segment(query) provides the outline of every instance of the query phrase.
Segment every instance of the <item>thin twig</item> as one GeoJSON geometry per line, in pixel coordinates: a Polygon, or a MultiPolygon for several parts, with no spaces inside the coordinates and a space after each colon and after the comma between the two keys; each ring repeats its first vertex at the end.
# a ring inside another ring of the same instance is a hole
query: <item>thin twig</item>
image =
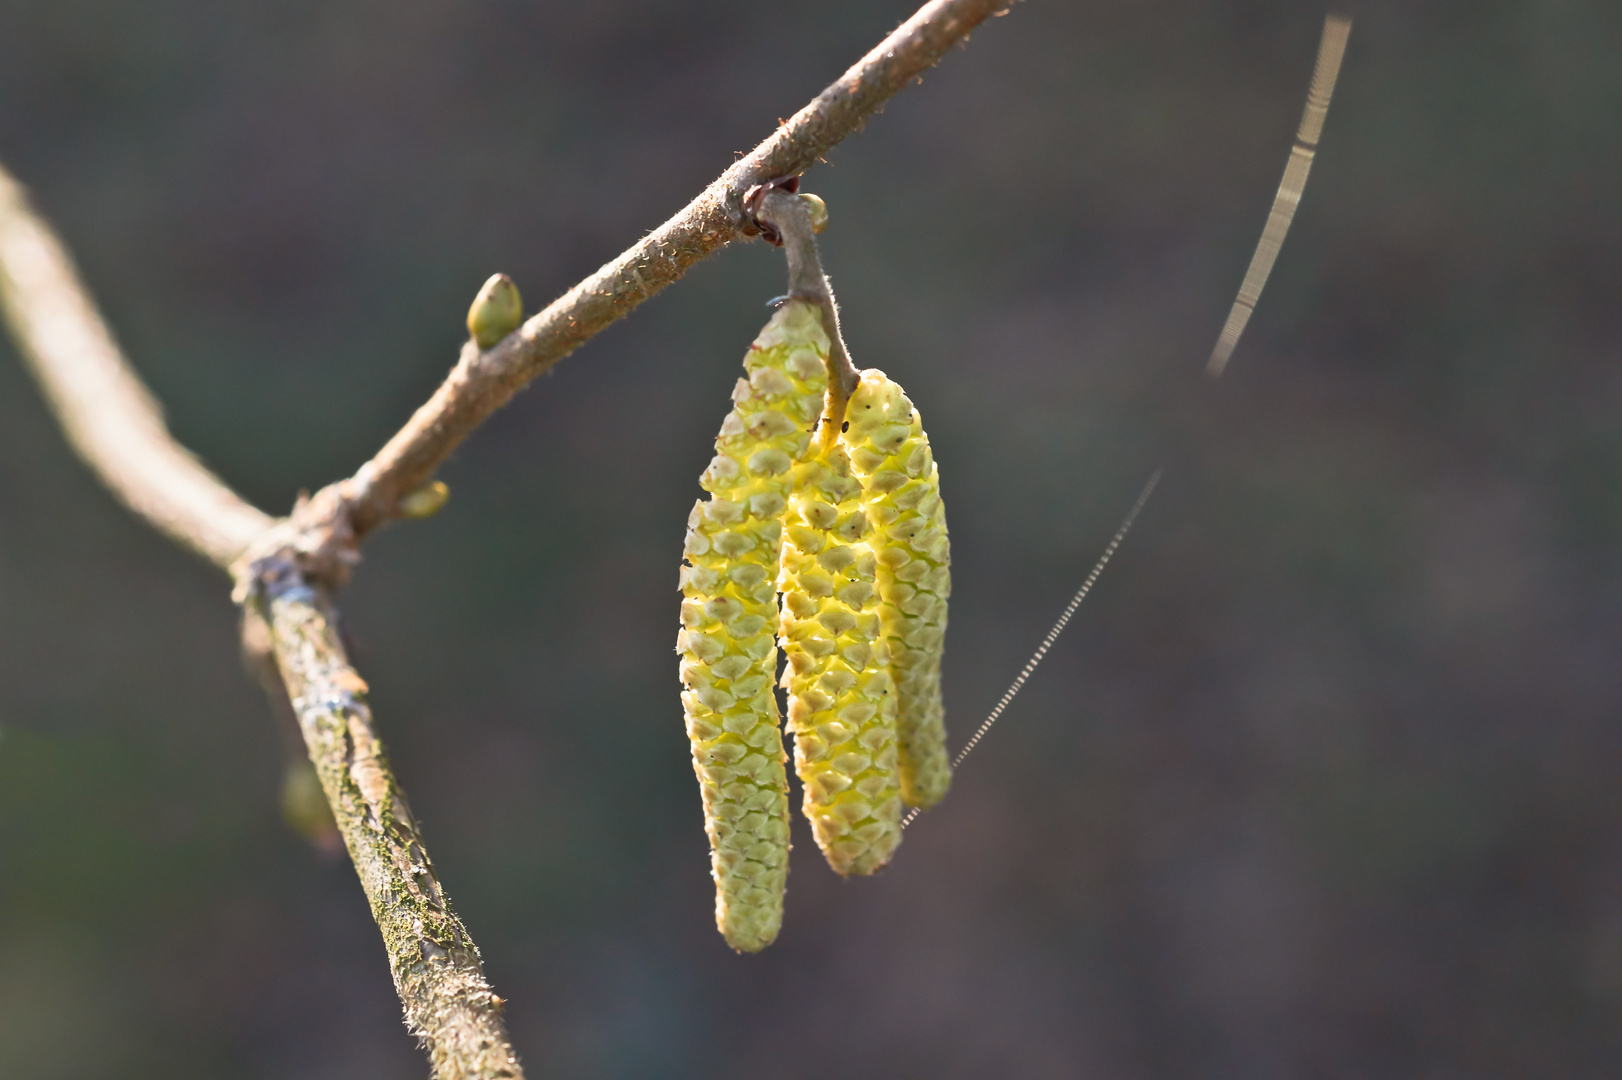
{"type": "Polygon", "coordinates": [[[246,502],[175,442],[165,425],[160,407],[129,366],[81,283],[65,247],[29,207],[25,190],[0,167],[0,306],[24,357],[75,450],[125,504],[176,541],[222,567],[229,567],[274,521],[246,502]]]}
{"type": "Polygon", "coordinates": [[[756,231],[741,208],[749,188],[806,170],[985,19],[1010,5],[1013,0],[931,0],[817,97],[717,179],[673,217],[525,323],[517,332],[483,354],[469,347],[446,381],[374,458],[339,488],[356,540],[392,515],[397,499],[427,481],[456,446],[527,383],[727,243],[756,231]]]}
{"type": "Polygon", "coordinates": [[[469,343],[447,381],[375,457],[350,478],[320,491],[286,519],[274,520],[241,499],[172,440],[157,405],[123,358],[54,234],[28,207],[22,188],[0,170],[0,307],[74,448],[124,503],[170,536],[234,574],[238,600],[255,606],[271,630],[274,652],[309,751],[381,931],[409,1025],[427,1044],[440,1080],[522,1077],[500,1022],[501,1003],[484,980],[476,948],[445,900],[404,798],[373,731],[364,683],[346,661],[325,587],[342,582],[360,537],[395,514],[399,499],[426,482],[457,444],[532,379],[730,241],[757,231],[740,207],[750,187],[805,170],[1009,0],[932,0],[837,81],[708,187],[675,216],[486,352],[469,343]]]}
{"type": "MultiPolygon", "coordinates": [[[[365,685],[346,661],[326,598],[304,582],[295,563],[285,559],[254,565],[253,610],[245,614],[246,627],[270,630],[270,645],[306,744],[383,936],[409,1026],[425,1041],[440,1080],[522,1077],[499,1018],[501,1003],[483,977],[477,950],[444,898],[398,784],[386,764],[364,699],[365,685]]],[[[79,281],[63,245],[30,209],[21,186],[0,170],[0,301],[25,358],[75,449],[124,502],[167,534],[223,568],[231,568],[253,543],[278,534],[286,527],[243,501],[174,441],[153,398],[132,372],[79,281]]],[[[274,704],[281,686],[267,685],[274,704]]]]}
{"type": "Polygon", "coordinates": [[[846,405],[860,381],[860,376],[851,359],[841,333],[836,302],[820,261],[809,211],[803,199],[780,188],[770,188],[758,195],[755,216],[778,234],[787,257],[789,297],[812,301],[819,307],[825,331],[830,339],[828,366],[829,383],[821,436],[826,446],[836,437],[844,418],[846,405]]]}
{"type": "Polygon", "coordinates": [[[250,601],[270,628],[274,652],[308,750],[384,938],[393,977],[411,1031],[425,1042],[438,1080],[521,1080],[522,1072],[501,1020],[502,1004],[485,978],[478,951],[442,890],[401,789],[394,778],[373,727],[365,683],[348,662],[336,628],[336,614],[322,591],[308,583],[292,561],[257,567],[258,589],[250,601]]]}

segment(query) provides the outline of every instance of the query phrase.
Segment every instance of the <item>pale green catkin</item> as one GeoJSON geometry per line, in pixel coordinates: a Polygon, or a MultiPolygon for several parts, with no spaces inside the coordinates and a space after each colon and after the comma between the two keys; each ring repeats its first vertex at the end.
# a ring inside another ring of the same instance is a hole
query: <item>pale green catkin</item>
{"type": "Polygon", "coordinates": [[[870,874],[889,862],[901,838],[895,694],[879,611],[875,553],[863,539],[868,531],[860,482],[852,475],[846,450],[837,443],[798,466],[783,525],[780,640],[788,661],[783,681],[789,693],[788,728],[795,736],[796,769],[804,790],[803,810],[830,865],[840,875],[870,874]]]}
{"type": "Polygon", "coordinates": [[[794,466],[805,458],[826,391],[829,343],[817,306],[793,299],[778,309],[743,361],[748,374],[733,391],[735,407],[722,424],[714,458],[700,479],[711,498],[697,502],[690,517],[681,575],[683,628],[678,639],[684,710],[703,801],[717,891],[717,927],[736,950],[754,952],[771,943],[780,928],[789,849],[787,785],[775,693],[777,606],[776,593],[782,526],[794,466]]]}
{"type": "Polygon", "coordinates": [[[940,677],[950,587],[948,538],[937,469],[917,410],[899,386],[877,369],[868,369],[849,400],[842,438],[863,489],[863,499],[877,556],[881,614],[899,697],[898,726],[902,798],[910,805],[928,808],[941,800],[951,783],[951,765],[947,754],[940,677]]]}

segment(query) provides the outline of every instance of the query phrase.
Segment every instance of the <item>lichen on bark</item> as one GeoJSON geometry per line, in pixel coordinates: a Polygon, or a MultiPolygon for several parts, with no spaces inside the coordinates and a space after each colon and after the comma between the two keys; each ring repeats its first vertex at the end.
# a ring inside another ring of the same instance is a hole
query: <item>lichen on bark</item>
{"type": "Polygon", "coordinates": [[[275,655],[310,755],[382,935],[409,1029],[424,1042],[439,1080],[521,1080],[522,1071],[500,1018],[503,1004],[484,976],[479,951],[444,894],[406,798],[390,769],[384,748],[375,731],[365,682],[350,665],[337,630],[336,613],[325,594],[306,580],[292,561],[271,558],[257,564],[251,602],[269,627],[275,655]]]}

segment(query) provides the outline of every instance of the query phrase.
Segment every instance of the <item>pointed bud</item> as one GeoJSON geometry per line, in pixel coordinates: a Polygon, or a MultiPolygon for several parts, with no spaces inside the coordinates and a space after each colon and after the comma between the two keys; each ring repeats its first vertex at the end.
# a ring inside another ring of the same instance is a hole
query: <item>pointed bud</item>
{"type": "Polygon", "coordinates": [[[412,519],[425,519],[433,516],[441,510],[447,502],[449,494],[448,485],[435,479],[401,496],[396,505],[396,512],[400,517],[412,519]]]}
{"type": "Polygon", "coordinates": [[[489,349],[519,327],[523,318],[522,301],[516,284],[506,274],[495,274],[486,281],[469,309],[467,324],[471,336],[481,349],[489,349]]]}

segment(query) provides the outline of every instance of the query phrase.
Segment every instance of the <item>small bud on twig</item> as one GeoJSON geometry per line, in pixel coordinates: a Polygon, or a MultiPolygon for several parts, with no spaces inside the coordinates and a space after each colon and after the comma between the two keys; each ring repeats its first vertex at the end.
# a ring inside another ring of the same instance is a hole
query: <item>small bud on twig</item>
{"type": "Polygon", "coordinates": [[[518,288],[509,276],[498,273],[489,278],[478,293],[469,310],[467,323],[470,335],[481,349],[489,349],[519,327],[523,317],[522,301],[518,288]]]}
{"type": "Polygon", "coordinates": [[[441,481],[434,480],[403,495],[396,503],[396,512],[400,517],[412,519],[425,519],[436,515],[448,501],[449,493],[448,485],[441,481]]]}
{"type": "Polygon", "coordinates": [[[815,194],[801,191],[797,196],[808,208],[813,233],[819,235],[827,229],[829,219],[827,206],[824,200],[815,194]]]}

